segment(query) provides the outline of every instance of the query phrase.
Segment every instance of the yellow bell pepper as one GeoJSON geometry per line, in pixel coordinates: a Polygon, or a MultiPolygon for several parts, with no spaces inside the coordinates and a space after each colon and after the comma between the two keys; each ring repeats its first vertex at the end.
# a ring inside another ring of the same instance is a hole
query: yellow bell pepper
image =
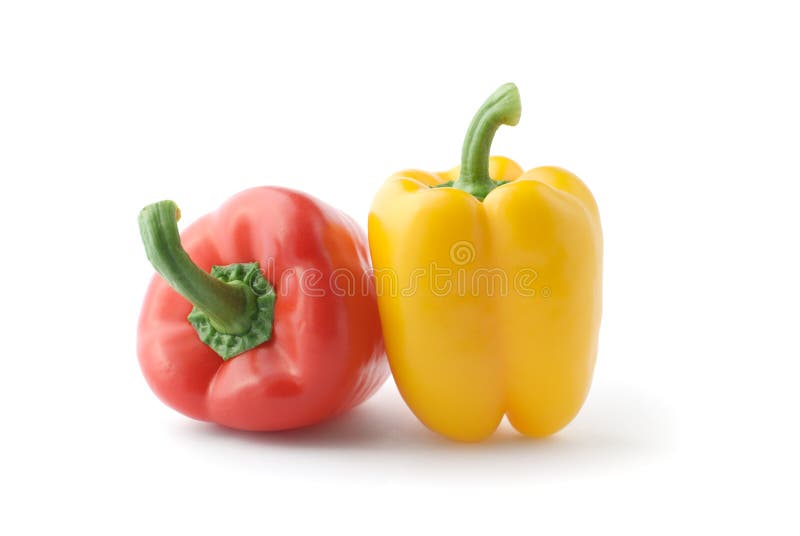
{"type": "Polygon", "coordinates": [[[378,300],[389,362],[401,395],[418,418],[429,428],[456,440],[477,441],[491,435],[505,416],[520,433],[540,437],[555,433],[574,419],[588,394],[595,362],[601,313],[602,235],[598,209],[590,190],[574,174],[556,167],[541,167],[525,172],[511,159],[488,156],[493,137],[500,124],[516,125],[521,109],[517,87],[508,83],[496,91],[477,112],[464,141],[461,166],[440,174],[408,169],[389,178],[377,194],[369,216],[369,240],[378,289],[378,300]]]}

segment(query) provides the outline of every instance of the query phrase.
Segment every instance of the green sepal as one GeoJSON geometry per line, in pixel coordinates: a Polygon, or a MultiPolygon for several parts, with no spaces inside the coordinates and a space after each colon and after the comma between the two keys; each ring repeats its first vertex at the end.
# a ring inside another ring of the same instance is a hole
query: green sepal
{"type": "MultiPolygon", "coordinates": [[[[453,187],[455,181],[451,180],[437,185],[432,186],[432,188],[453,187]]],[[[494,188],[512,182],[507,180],[503,181],[498,181],[491,179],[491,181],[494,185],[494,188]]],[[[474,195],[481,201],[485,200],[485,196],[480,198],[478,195],[474,195]]]]}
{"type": "Polygon", "coordinates": [[[251,262],[212,267],[211,275],[225,283],[243,287],[246,291],[248,309],[252,309],[251,324],[249,329],[241,334],[223,333],[214,326],[207,313],[195,306],[187,318],[197,332],[200,339],[225,360],[247,351],[269,340],[272,333],[276,295],[273,287],[264,277],[257,262],[251,262]]]}

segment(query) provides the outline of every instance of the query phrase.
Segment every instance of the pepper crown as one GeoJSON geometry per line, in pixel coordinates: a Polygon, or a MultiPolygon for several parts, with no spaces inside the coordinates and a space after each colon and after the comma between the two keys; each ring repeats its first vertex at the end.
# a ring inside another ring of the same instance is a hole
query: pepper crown
{"type": "Polygon", "coordinates": [[[225,360],[232,358],[269,340],[272,332],[274,313],[275,293],[273,287],[264,277],[257,262],[241,263],[224,266],[214,266],[210,275],[199,268],[191,259],[181,245],[177,224],[181,212],[173,201],[162,201],[145,207],[139,215],[139,228],[148,259],[157,271],[171,287],[194,305],[188,319],[197,332],[200,339],[225,360]]]}

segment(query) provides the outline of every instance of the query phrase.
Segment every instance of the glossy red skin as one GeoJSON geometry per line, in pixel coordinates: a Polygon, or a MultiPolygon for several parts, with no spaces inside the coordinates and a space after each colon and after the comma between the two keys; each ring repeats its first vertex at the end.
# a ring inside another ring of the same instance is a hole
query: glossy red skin
{"type": "Polygon", "coordinates": [[[386,379],[388,372],[365,233],[351,218],[317,199],[296,191],[274,187],[260,187],[241,192],[227,201],[219,210],[196,221],[181,234],[184,248],[199,267],[209,272],[213,265],[258,261],[266,278],[274,285],[277,295],[272,336],[268,342],[225,361],[201,341],[186,318],[193,306],[156,274],[149,287],[140,316],[138,331],[138,358],[148,385],[164,403],[192,418],[244,430],[280,430],[306,426],[336,415],[368,399],[386,379]],[[334,292],[348,276],[340,276],[338,287],[330,284],[331,274],[354,273],[358,286],[355,292],[334,292]],[[297,275],[308,269],[318,270],[321,276],[316,284],[297,275]]]}

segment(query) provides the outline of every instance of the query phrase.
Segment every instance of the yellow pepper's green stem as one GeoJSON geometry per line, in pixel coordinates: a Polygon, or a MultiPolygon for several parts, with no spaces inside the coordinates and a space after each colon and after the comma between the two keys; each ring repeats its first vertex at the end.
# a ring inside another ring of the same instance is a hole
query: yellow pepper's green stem
{"type": "Polygon", "coordinates": [[[484,103],[475,115],[469,127],[463,144],[460,176],[451,186],[464,190],[482,201],[497,185],[490,177],[488,168],[491,144],[498,127],[503,124],[512,126],[518,123],[521,113],[521,102],[517,87],[512,83],[507,83],[496,90],[484,103]]]}

